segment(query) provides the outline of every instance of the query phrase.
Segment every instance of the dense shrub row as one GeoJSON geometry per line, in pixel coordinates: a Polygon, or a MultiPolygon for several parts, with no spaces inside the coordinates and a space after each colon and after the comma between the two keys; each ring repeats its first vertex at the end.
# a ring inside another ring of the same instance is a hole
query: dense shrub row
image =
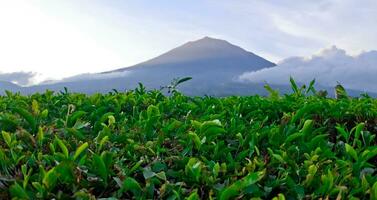
{"type": "Polygon", "coordinates": [[[166,97],[159,91],[146,91],[142,86],[130,92],[91,95],[47,92],[30,96],[8,93],[0,99],[0,199],[16,198],[21,199],[94,199],[98,198],[125,199],[270,199],[315,199],[319,198],[342,199],[377,199],[377,178],[376,173],[377,151],[376,140],[377,100],[368,97],[331,99],[319,94],[305,95],[310,92],[295,88],[293,94],[281,96],[269,88],[272,96],[229,97],[223,98],[201,97],[188,97],[176,92],[166,97]]]}

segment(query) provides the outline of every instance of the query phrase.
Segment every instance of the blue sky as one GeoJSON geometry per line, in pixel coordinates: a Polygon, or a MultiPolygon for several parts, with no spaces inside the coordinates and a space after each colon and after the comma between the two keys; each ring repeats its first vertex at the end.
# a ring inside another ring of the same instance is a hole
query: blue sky
{"type": "Polygon", "coordinates": [[[60,1],[38,0],[0,0],[0,56],[0,73],[9,73],[17,71],[36,72],[38,81],[50,78],[56,79],[86,72],[99,72],[127,66],[149,59],[186,42],[208,36],[216,37],[227,40],[274,62],[293,56],[307,56],[323,48],[334,45],[354,55],[366,50],[377,49],[377,1],[373,0],[294,0],[271,0],[267,1],[257,0],[199,0],[181,1],[161,0],[157,1],[137,0],[70,0],[60,1]]]}

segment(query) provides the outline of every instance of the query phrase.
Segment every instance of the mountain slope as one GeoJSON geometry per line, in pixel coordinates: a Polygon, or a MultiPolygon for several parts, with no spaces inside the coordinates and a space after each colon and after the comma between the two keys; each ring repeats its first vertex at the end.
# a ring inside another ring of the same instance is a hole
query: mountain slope
{"type": "Polygon", "coordinates": [[[174,78],[190,76],[194,79],[185,83],[182,89],[186,94],[195,95],[227,93],[228,94],[232,92],[234,87],[229,87],[240,74],[249,71],[255,71],[261,69],[275,66],[275,64],[263,58],[245,50],[226,41],[207,37],[195,41],[189,42],[166,53],[145,62],[129,67],[91,75],[86,74],[82,77],[68,78],[59,83],[41,85],[32,87],[31,90],[42,91],[46,89],[59,90],[66,86],[73,91],[89,93],[98,92],[106,92],[112,89],[122,90],[127,89],[134,89],[140,82],[150,89],[158,89],[162,86],[168,85],[174,78]],[[232,88],[232,91],[222,91],[228,88],[232,88]],[[97,78],[103,76],[103,79],[97,78]]]}
{"type": "Polygon", "coordinates": [[[8,90],[14,92],[18,92],[22,90],[22,87],[21,87],[16,84],[9,82],[5,81],[1,81],[0,79],[0,96],[2,93],[3,95],[6,90],[8,90]]]}
{"type": "Polygon", "coordinates": [[[173,49],[157,57],[145,62],[130,67],[118,69],[110,72],[119,71],[132,70],[151,67],[168,68],[172,66],[176,68],[181,67],[186,69],[196,66],[194,65],[206,66],[207,68],[215,66],[219,68],[224,67],[231,67],[235,70],[256,70],[268,67],[274,66],[275,64],[266,60],[265,59],[232,44],[224,40],[216,39],[208,37],[205,37],[200,40],[189,42],[179,47],[173,49]]]}

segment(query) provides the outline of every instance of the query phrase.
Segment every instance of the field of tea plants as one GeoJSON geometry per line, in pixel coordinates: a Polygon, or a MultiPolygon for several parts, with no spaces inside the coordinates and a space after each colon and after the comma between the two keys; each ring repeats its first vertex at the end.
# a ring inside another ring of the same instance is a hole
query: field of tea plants
{"type": "Polygon", "coordinates": [[[25,96],[8,92],[0,98],[0,199],[191,199],[277,199],[377,199],[377,129],[377,100],[364,95],[357,98],[350,98],[338,91],[337,98],[327,98],[323,93],[314,91],[312,87],[299,89],[294,84],[292,94],[282,96],[267,86],[272,95],[268,97],[257,96],[216,98],[212,97],[187,97],[175,91],[169,97],[158,91],[147,91],[142,86],[129,92],[87,95],[66,92],[57,93],[49,92],[25,96]]]}

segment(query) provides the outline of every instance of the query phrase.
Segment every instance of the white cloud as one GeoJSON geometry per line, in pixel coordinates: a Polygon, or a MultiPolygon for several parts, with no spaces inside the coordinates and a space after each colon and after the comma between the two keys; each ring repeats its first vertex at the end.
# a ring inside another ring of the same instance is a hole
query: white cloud
{"type": "Polygon", "coordinates": [[[41,83],[46,84],[50,84],[62,82],[73,82],[87,80],[95,80],[106,79],[119,78],[124,77],[130,75],[131,72],[127,71],[121,71],[123,72],[118,72],[100,73],[86,73],[77,75],[59,80],[49,80],[41,83]]]}
{"type": "Polygon", "coordinates": [[[230,0],[204,1],[200,0],[184,1],[151,1],[147,0],[131,1],[102,0],[84,1],[70,0],[62,1],[18,0],[0,0],[0,22],[1,26],[0,37],[0,68],[3,72],[26,71],[38,72],[37,82],[49,79],[58,79],[88,72],[92,73],[130,66],[158,55],[190,40],[198,39],[206,35],[222,38],[275,62],[285,57],[310,55],[314,50],[334,44],[353,53],[358,53],[363,50],[377,49],[377,0],[356,0],[283,0],[271,0],[267,1],[255,0],[230,0]]]}
{"type": "Polygon", "coordinates": [[[0,71],[0,81],[5,81],[14,83],[22,86],[26,86],[30,85],[34,83],[34,80],[37,75],[36,73],[32,72],[19,72],[5,73],[1,73],[0,71]]]}
{"type": "Polygon", "coordinates": [[[82,1],[70,0],[59,2],[32,0],[0,0],[0,22],[1,26],[0,37],[0,69],[5,72],[24,71],[34,71],[39,73],[36,82],[41,82],[47,79],[59,79],[83,73],[91,73],[114,70],[136,64],[166,51],[187,40],[193,33],[184,30],[180,30],[169,21],[163,21],[157,17],[147,15],[148,11],[138,12],[133,10],[134,6],[129,2],[119,2],[119,9],[116,1],[107,2],[99,1],[82,1]]]}
{"type": "Polygon", "coordinates": [[[272,84],[283,84],[285,85],[289,83],[289,77],[291,76],[298,82],[307,83],[313,79],[320,85],[333,87],[339,82],[347,88],[360,90],[377,92],[377,51],[364,52],[355,56],[349,55],[344,51],[333,46],[333,47],[324,50],[310,57],[293,57],[282,61],[275,67],[264,69],[257,71],[244,73],[238,78],[242,81],[251,82],[266,82],[272,84]]]}
{"type": "MultiPolygon", "coordinates": [[[[377,23],[377,0],[364,0],[360,1],[350,0],[319,0],[315,1],[309,0],[291,0],[249,1],[235,0],[230,2],[223,0],[223,4],[240,16],[244,16],[244,18],[239,17],[235,21],[243,27],[250,30],[238,34],[236,37],[248,46],[240,45],[250,49],[261,50],[273,55],[266,58],[272,58],[276,57],[281,59],[292,56],[306,56],[317,49],[334,44],[352,53],[359,53],[364,50],[377,49],[377,30],[374,24],[377,23]],[[259,24],[253,20],[261,21],[264,24],[259,24]]],[[[228,33],[233,36],[237,33],[233,30],[243,30],[232,27],[228,33]]]]}

